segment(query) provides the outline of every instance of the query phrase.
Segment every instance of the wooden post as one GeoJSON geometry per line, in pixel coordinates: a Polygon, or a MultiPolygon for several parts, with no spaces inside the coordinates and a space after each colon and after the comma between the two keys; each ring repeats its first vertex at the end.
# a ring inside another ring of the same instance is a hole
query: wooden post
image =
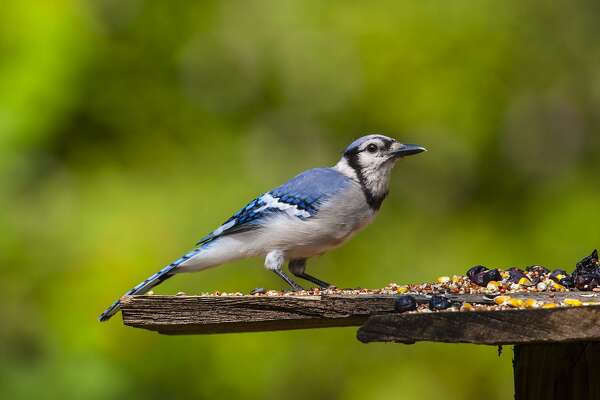
{"type": "MultiPolygon", "coordinates": [[[[600,365],[600,342],[575,342],[571,343],[527,344],[514,346],[514,366],[515,400],[526,400],[541,399],[548,400],[567,400],[600,399],[600,375],[598,369],[600,365]]],[[[572,329],[578,329],[575,325],[572,329]]]]}

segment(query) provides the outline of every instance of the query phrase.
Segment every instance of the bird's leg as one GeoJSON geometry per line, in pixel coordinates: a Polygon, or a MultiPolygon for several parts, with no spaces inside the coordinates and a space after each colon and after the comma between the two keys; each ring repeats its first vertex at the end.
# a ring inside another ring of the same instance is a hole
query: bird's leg
{"type": "Polygon", "coordinates": [[[280,270],[273,270],[273,272],[281,278],[287,283],[295,290],[293,291],[302,291],[305,289],[290,278],[290,277],[280,270]]]}
{"type": "Polygon", "coordinates": [[[333,285],[319,279],[306,273],[305,274],[306,264],[307,259],[295,259],[289,261],[288,269],[296,276],[309,281],[315,284],[324,289],[332,287],[333,285]]]}
{"type": "Polygon", "coordinates": [[[285,259],[282,251],[278,250],[275,250],[268,253],[265,259],[265,267],[272,271],[282,279],[288,284],[296,291],[301,291],[305,289],[294,281],[282,271],[282,269],[285,259]]]}

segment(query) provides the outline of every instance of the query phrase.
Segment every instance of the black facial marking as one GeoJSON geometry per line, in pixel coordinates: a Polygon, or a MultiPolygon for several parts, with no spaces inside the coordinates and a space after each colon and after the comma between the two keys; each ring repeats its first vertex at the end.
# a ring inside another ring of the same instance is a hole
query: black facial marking
{"type": "Polygon", "coordinates": [[[384,148],[386,151],[390,150],[391,147],[393,143],[393,141],[387,138],[380,138],[380,139],[383,143],[384,148]]]}
{"type": "Polygon", "coordinates": [[[379,196],[375,196],[369,189],[366,185],[364,175],[359,160],[359,155],[360,151],[356,150],[348,152],[344,155],[350,167],[354,170],[356,174],[367,202],[371,209],[376,211],[380,208],[383,201],[387,195],[387,192],[379,196]]]}

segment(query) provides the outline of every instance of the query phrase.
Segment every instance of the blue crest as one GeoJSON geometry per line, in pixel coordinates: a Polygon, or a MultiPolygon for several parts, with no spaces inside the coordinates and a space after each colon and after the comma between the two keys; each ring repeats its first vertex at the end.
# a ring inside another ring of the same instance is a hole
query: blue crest
{"type": "Polygon", "coordinates": [[[370,134],[372,135],[367,135],[359,138],[357,139],[353,142],[345,149],[344,154],[350,153],[356,151],[361,145],[367,141],[375,138],[379,138],[383,140],[384,141],[395,141],[395,140],[391,138],[384,135],[376,134],[370,134]]]}

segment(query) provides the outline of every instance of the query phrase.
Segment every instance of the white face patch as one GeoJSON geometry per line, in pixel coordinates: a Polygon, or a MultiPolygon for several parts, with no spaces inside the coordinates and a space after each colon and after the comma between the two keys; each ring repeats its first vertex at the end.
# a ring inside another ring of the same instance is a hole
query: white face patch
{"type": "Polygon", "coordinates": [[[362,168],[362,173],[365,185],[370,192],[375,196],[385,195],[388,190],[391,173],[394,163],[387,160],[371,160],[367,159],[363,165],[363,161],[360,157],[358,162],[361,162],[362,168]]]}
{"type": "Polygon", "coordinates": [[[366,187],[375,197],[381,196],[385,196],[389,188],[389,182],[392,169],[395,161],[389,154],[390,150],[399,145],[397,144],[388,145],[382,140],[377,138],[368,141],[361,146],[361,150],[358,154],[358,163],[361,169],[363,179],[366,187]],[[369,150],[376,146],[376,151],[369,150]]]}
{"type": "Polygon", "coordinates": [[[359,181],[355,170],[348,164],[348,160],[344,157],[342,157],[339,161],[334,167],[337,170],[341,173],[357,182],[359,181]]]}
{"type": "Polygon", "coordinates": [[[362,138],[363,141],[358,144],[349,146],[340,162],[336,165],[336,169],[340,170],[348,176],[354,176],[361,185],[366,196],[368,204],[374,209],[378,209],[388,192],[391,171],[397,159],[392,153],[402,145],[394,139],[379,135],[373,135],[362,138]],[[354,171],[352,174],[350,170],[354,171]]]}
{"type": "Polygon", "coordinates": [[[390,153],[401,145],[397,142],[393,141],[390,139],[374,138],[367,141],[360,146],[358,153],[360,166],[373,168],[381,165],[387,162],[394,162],[390,157],[390,153]]]}

